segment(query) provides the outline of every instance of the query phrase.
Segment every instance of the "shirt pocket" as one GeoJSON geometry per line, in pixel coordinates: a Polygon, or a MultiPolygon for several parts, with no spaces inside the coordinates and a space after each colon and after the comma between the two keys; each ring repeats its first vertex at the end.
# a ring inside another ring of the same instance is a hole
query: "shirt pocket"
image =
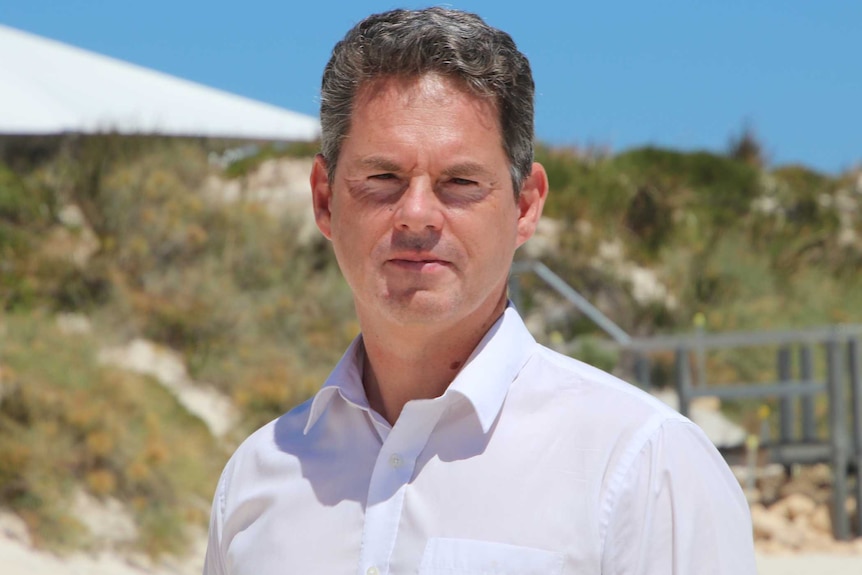
{"type": "Polygon", "coordinates": [[[426,545],[419,568],[419,575],[558,575],[562,573],[564,558],[562,553],[501,543],[451,538],[431,538],[426,545]]]}

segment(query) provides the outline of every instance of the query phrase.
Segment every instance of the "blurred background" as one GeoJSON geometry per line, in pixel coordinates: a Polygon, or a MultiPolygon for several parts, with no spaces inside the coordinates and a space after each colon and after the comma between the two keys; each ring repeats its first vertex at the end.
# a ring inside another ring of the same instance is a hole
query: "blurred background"
{"type": "MultiPolygon", "coordinates": [[[[312,395],[358,331],[351,298],[328,246],[312,225],[307,178],[316,144],[319,78],[334,43],[364,15],[396,6],[387,2],[280,3],[271,1],[120,4],[32,1],[0,4],[0,564],[13,566],[13,573],[198,573],[212,492],[227,456],[248,433],[312,395]]],[[[514,277],[512,289],[536,339],[637,383],[689,413],[727,454],[751,502],[762,572],[791,573],[800,553],[822,569],[862,569],[858,505],[861,415],[853,363],[862,317],[862,75],[858,73],[858,35],[862,6],[843,2],[732,1],[718,4],[671,1],[509,5],[490,1],[452,3],[509,32],[531,60],[537,85],[537,157],[548,169],[552,189],[539,233],[517,257],[526,271],[514,277]],[[611,333],[530,268],[539,261],[621,331],[611,333]],[[775,382],[819,385],[806,396],[707,391],[768,386],[775,382]]]]}

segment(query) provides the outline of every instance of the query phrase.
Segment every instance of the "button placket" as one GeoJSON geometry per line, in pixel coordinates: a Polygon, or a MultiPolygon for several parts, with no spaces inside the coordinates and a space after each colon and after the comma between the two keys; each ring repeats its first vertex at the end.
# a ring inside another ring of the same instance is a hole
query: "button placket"
{"type": "Polygon", "coordinates": [[[420,406],[408,403],[400,417],[385,438],[373,471],[366,502],[365,523],[363,533],[362,554],[360,558],[360,575],[389,575],[389,561],[397,539],[405,490],[412,476],[417,459],[424,447],[443,410],[441,404],[420,406]]]}

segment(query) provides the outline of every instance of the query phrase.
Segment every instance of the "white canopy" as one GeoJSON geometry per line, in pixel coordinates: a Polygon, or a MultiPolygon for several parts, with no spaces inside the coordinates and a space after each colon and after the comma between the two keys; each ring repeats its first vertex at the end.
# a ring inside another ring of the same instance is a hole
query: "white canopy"
{"type": "Polygon", "coordinates": [[[212,88],[0,25],[0,134],[23,135],[117,131],[124,133],[153,133],[182,136],[197,136],[290,141],[311,141],[319,136],[319,121],[315,118],[212,88]]]}

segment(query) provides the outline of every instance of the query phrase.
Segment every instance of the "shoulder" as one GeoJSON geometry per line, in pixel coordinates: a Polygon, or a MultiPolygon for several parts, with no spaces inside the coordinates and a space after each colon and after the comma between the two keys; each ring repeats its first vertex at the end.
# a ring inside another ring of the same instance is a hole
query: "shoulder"
{"type": "Polygon", "coordinates": [[[256,475],[263,473],[269,468],[275,465],[284,465],[289,462],[290,455],[300,449],[305,439],[304,429],[307,422],[312,400],[310,399],[264,425],[252,433],[237,447],[224,468],[218,487],[220,493],[228,492],[233,483],[246,480],[253,481],[256,475]]]}
{"type": "Polygon", "coordinates": [[[619,484],[642,461],[642,454],[671,444],[681,446],[693,460],[720,457],[714,447],[699,427],[657,398],[635,386],[599,369],[537,345],[535,351],[519,375],[511,390],[506,409],[522,417],[531,418],[558,442],[562,440],[593,452],[592,461],[602,470],[602,489],[604,497],[612,497],[619,484]]]}
{"type": "Polygon", "coordinates": [[[598,430],[649,434],[665,422],[691,422],[675,410],[643,390],[595,367],[536,344],[533,354],[520,373],[512,390],[514,397],[532,397],[536,401],[565,411],[573,424],[579,421],[591,424],[598,430]]]}
{"type": "Polygon", "coordinates": [[[701,572],[694,564],[699,553],[727,566],[717,571],[723,573],[749,573],[751,556],[750,527],[747,504],[738,483],[721,456],[701,428],[650,394],[601,370],[538,345],[512,389],[515,404],[531,401],[557,439],[564,437],[591,450],[596,471],[598,527],[609,571],[623,565],[638,565],[646,558],[652,566],[637,572],[662,573],[673,570],[663,561],[667,556],[686,564],[685,572],[701,572]],[[737,559],[724,557],[732,551],[737,559]]]}

